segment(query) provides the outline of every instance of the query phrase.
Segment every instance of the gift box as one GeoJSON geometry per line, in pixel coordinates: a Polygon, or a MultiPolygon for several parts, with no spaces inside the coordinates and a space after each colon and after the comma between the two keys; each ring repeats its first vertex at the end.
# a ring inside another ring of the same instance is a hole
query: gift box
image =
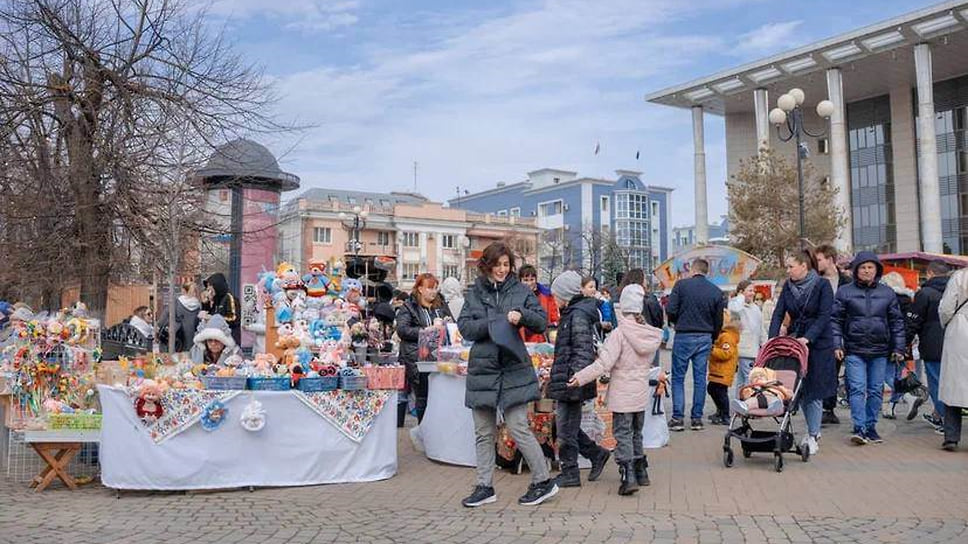
{"type": "Polygon", "coordinates": [[[363,370],[367,378],[367,389],[376,389],[399,390],[404,389],[405,379],[405,367],[401,365],[397,366],[372,366],[364,367],[363,370]]]}

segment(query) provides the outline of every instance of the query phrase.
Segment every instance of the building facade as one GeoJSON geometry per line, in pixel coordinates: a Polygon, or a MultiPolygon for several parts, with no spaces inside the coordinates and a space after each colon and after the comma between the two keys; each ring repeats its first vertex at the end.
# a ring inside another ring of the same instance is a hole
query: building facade
{"type": "MultiPolygon", "coordinates": [[[[697,235],[695,225],[689,226],[673,227],[673,255],[679,253],[697,245],[697,235]]],[[[729,245],[729,223],[728,216],[722,216],[719,224],[713,223],[709,224],[707,228],[708,236],[707,243],[715,245],[729,245]]]]}
{"type": "Polygon", "coordinates": [[[366,259],[377,259],[391,270],[386,280],[402,289],[411,289],[415,276],[429,271],[441,279],[452,275],[468,285],[476,276],[475,264],[485,246],[496,240],[507,240],[523,260],[533,262],[540,232],[533,219],[504,217],[449,208],[419,195],[404,193],[377,193],[324,189],[311,189],[285,205],[280,215],[279,259],[293,263],[299,270],[305,270],[310,262],[341,259],[345,262],[356,256],[366,259]]]}
{"type": "Polygon", "coordinates": [[[672,242],[668,211],[671,205],[671,188],[644,185],[639,171],[616,170],[616,179],[580,178],[577,172],[547,168],[528,173],[528,180],[512,184],[498,183],[496,188],[463,196],[448,203],[453,208],[493,214],[500,217],[533,218],[542,232],[538,253],[539,269],[546,280],[563,270],[577,268],[604,279],[608,274],[609,259],[622,261],[620,268],[642,267],[649,270],[669,256],[672,242]]]}
{"type": "MultiPolygon", "coordinates": [[[[849,220],[836,244],[846,251],[869,250],[884,253],[915,251],[958,254],[968,252],[968,112],[968,1],[950,1],[655,93],[645,97],[652,103],[691,109],[694,131],[697,195],[705,196],[705,155],[701,124],[705,112],[725,117],[728,174],[730,178],[739,170],[739,162],[770,146],[793,160],[794,144],[780,141],[768,117],[779,96],[796,87],[804,91],[805,126],[812,133],[825,133],[819,138],[806,138],[809,158],[818,173],[839,189],[838,204],[849,220]],[[812,107],[825,98],[835,105],[829,120],[819,117],[812,107]]],[[[697,216],[705,213],[703,204],[698,202],[697,216]]]]}

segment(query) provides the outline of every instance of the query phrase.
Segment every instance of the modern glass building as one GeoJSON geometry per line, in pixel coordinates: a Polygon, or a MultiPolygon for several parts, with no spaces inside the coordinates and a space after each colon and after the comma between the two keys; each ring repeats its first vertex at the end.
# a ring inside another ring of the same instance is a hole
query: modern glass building
{"type": "Polygon", "coordinates": [[[805,91],[805,123],[809,131],[826,133],[819,139],[807,138],[809,158],[818,172],[839,189],[838,204],[850,221],[837,243],[843,250],[871,250],[883,253],[922,251],[959,254],[968,251],[968,77],[968,1],[950,1],[647,95],[648,102],[690,109],[694,128],[697,194],[705,195],[704,143],[701,127],[705,112],[724,117],[728,176],[736,174],[740,162],[767,146],[793,159],[794,144],[781,142],[767,117],[779,97],[794,87],[805,91]],[[835,111],[829,120],[818,117],[813,108],[821,99],[833,102],[835,111]]]}

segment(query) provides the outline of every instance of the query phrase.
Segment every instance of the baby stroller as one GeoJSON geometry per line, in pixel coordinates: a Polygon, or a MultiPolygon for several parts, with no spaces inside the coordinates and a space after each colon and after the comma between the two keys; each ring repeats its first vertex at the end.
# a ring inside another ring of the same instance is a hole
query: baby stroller
{"type": "Polygon", "coordinates": [[[804,463],[809,460],[809,450],[805,447],[800,447],[795,440],[792,418],[796,411],[801,393],[802,381],[808,370],[808,349],[792,337],[777,337],[766,343],[761,349],[754,363],[754,368],[760,367],[771,369],[776,373],[776,379],[792,393],[792,398],[783,401],[781,410],[762,408],[751,408],[746,415],[733,414],[725,436],[723,448],[723,463],[726,468],[733,466],[734,456],[731,442],[734,438],[740,442],[744,458],[749,458],[753,452],[773,452],[775,470],[781,473],[783,469],[783,453],[792,451],[799,455],[804,463]],[[774,431],[752,429],[751,421],[772,419],[779,427],[774,431]]]}

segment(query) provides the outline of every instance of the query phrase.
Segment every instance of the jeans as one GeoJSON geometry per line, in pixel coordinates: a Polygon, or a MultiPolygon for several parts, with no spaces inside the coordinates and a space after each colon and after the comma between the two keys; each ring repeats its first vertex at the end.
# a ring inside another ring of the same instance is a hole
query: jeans
{"type": "Polygon", "coordinates": [[[748,383],[748,378],[755,360],[752,358],[746,358],[740,357],[738,364],[738,370],[734,396],[738,399],[740,389],[748,383]]]}
{"type": "Polygon", "coordinates": [[[808,434],[814,437],[820,436],[821,432],[821,423],[823,411],[823,400],[819,399],[808,401],[800,399],[800,408],[803,413],[806,422],[808,434]]]}
{"type": "Polygon", "coordinates": [[[710,334],[700,333],[680,333],[675,335],[672,354],[672,377],[673,419],[683,419],[685,406],[685,397],[684,386],[685,376],[691,360],[694,385],[691,412],[691,418],[697,420],[702,418],[706,393],[706,385],[708,366],[708,360],[712,347],[712,338],[710,334]]]}
{"type": "Polygon", "coordinates": [[[944,417],[946,408],[944,403],[940,401],[938,397],[939,381],[941,370],[941,361],[924,361],[924,367],[927,380],[928,391],[936,414],[940,417],[944,417]]]}
{"type": "Polygon", "coordinates": [[[645,411],[630,413],[621,413],[613,412],[612,417],[613,436],[616,440],[615,457],[618,463],[630,462],[643,456],[643,440],[642,431],[644,423],[645,411]]]}
{"type": "Polygon", "coordinates": [[[577,469],[579,452],[583,457],[593,461],[600,453],[601,448],[587,436],[580,426],[582,421],[582,402],[578,401],[574,402],[559,401],[556,410],[556,427],[559,444],[559,449],[558,453],[562,471],[569,469],[577,469]]]}
{"type": "Polygon", "coordinates": [[[854,428],[862,430],[874,428],[878,420],[883,399],[883,392],[887,363],[887,357],[868,357],[853,355],[847,355],[846,360],[846,368],[851,416],[854,428]]]}
{"type": "MultiPolygon", "coordinates": [[[[549,479],[549,472],[542,449],[531,431],[527,416],[528,404],[522,404],[507,409],[504,413],[504,423],[529,467],[532,477],[532,483],[538,483],[549,479]]],[[[495,446],[496,412],[493,408],[472,409],[474,419],[477,464],[476,471],[478,485],[492,487],[496,453],[495,446]]]]}
{"type": "Polygon", "coordinates": [[[943,415],[944,442],[951,442],[956,443],[960,442],[962,426],[962,411],[961,407],[946,406],[946,410],[943,415]]]}
{"type": "Polygon", "coordinates": [[[729,401],[728,386],[719,383],[709,382],[707,388],[707,392],[712,399],[717,409],[717,414],[723,417],[729,417],[730,410],[729,407],[729,401]]]}

